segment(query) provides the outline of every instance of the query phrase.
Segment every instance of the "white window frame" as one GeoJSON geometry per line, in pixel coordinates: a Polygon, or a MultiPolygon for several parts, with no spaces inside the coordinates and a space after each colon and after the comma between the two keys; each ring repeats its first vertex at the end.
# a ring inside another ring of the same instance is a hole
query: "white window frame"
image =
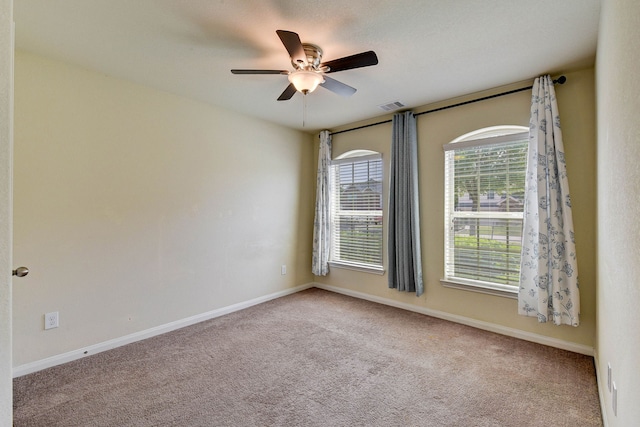
{"type": "Polygon", "coordinates": [[[331,239],[331,246],[329,264],[332,267],[342,268],[377,274],[384,274],[384,229],[383,225],[384,217],[384,166],[382,163],[382,154],[371,150],[353,150],[339,156],[331,162],[330,185],[331,239]],[[348,210],[340,211],[339,207],[339,196],[335,174],[335,167],[340,165],[357,163],[367,161],[379,161],[381,169],[383,173],[381,181],[381,201],[379,210],[364,211],[362,210],[348,210]],[[336,216],[339,210],[341,215],[350,216],[375,217],[380,219],[381,225],[380,242],[381,248],[380,259],[380,263],[378,264],[341,259],[339,249],[339,239],[336,232],[339,227],[336,216]]]}
{"type": "Polygon", "coordinates": [[[521,126],[499,126],[478,130],[462,136],[443,146],[445,153],[445,221],[444,276],[441,280],[441,284],[446,287],[471,291],[511,298],[517,298],[519,286],[470,279],[455,276],[453,257],[455,253],[452,245],[454,241],[453,236],[453,218],[469,218],[514,219],[523,219],[523,212],[463,212],[454,210],[454,185],[455,177],[453,173],[449,174],[447,170],[448,164],[447,156],[458,150],[466,148],[509,143],[528,139],[528,129],[521,126]]]}

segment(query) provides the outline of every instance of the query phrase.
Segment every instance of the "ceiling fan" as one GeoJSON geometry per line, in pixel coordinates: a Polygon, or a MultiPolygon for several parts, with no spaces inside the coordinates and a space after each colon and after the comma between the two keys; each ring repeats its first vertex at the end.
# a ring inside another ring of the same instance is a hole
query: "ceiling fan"
{"type": "Polygon", "coordinates": [[[323,51],[319,46],[308,43],[302,43],[297,33],[284,30],[276,30],[278,35],[289,54],[294,71],[280,70],[265,70],[231,69],[232,74],[274,74],[287,75],[290,84],[279,97],[278,101],[290,100],[297,90],[304,94],[313,92],[319,85],[341,96],[351,96],[357,89],[329,77],[325,74],[379,64],[375,52],[369,51],[325,62],[322,62],[323,51]]]}

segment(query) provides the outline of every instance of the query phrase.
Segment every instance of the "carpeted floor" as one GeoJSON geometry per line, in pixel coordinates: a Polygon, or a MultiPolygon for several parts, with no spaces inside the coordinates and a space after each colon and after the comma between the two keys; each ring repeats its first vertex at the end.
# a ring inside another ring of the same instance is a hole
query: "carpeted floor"
{"type": "Polygon", "coordinates": [[[14,384],[14,426],[496,426],[602,426],[593,361],[592,358],[317,289],[310,289],[186,328],[15,379],[14,384]]]}

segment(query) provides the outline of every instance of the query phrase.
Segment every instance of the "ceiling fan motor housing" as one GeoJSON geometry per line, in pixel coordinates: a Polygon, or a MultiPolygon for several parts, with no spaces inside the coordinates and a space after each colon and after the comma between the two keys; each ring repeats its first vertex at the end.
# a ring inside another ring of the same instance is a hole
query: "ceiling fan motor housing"
{"type": "MultiPolygon", "coordinates": [[[[307,58],[308,65],[306,69],[310,70],[318,71],[319,66],[321,62],[323,53],[322,49],[318,46],[313,44],[307,43],[303,43],[302,45],[307,58]]],[[[294,61],[293,58],[291,62],[295,69],[300,70],[305,69],[304,63],[294,61]]]]}

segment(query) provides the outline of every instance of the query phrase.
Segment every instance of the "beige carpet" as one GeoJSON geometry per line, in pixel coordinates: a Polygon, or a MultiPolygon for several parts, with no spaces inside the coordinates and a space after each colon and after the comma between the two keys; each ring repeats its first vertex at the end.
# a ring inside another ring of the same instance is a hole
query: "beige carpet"
{"type": "Polygon", "coordinates": [[[573,426],[602,426],[592,358],[317,289],[311,289],[180,330],[15,379],[14,384],[14,426],[573,426]]]}

